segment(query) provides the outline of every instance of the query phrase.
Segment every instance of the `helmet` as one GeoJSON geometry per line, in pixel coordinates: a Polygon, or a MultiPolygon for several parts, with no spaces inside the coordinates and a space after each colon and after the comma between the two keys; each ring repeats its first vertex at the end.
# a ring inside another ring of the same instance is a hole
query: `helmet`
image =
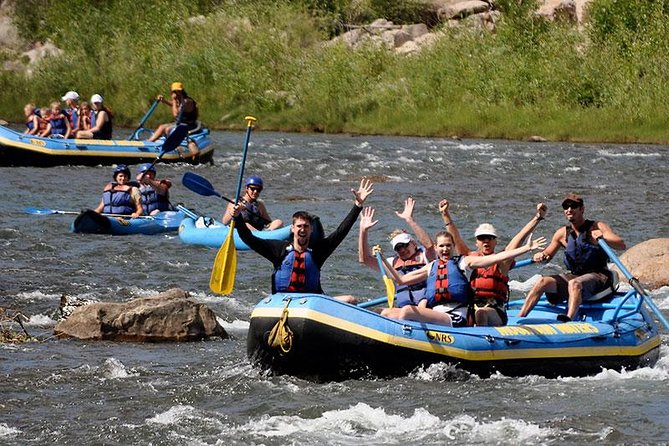
{"type": "Polygon", "coordinates": [[[148,171],[148,172],[152,172],[156,175],[157,171],[154,165],[150,163],[144,163],[146,164],[142,164],[139,168],[137,173],[142,174],[148,171]]]}
{"type": "Polygon", "coordinates": [[[122,173],[126,174],[126,175],[129,179],[131,175],[130,169],[124,164],[118,164],[114,170],[113,175],[113,179],[115,179],[118,173],[122,173]]]}
{"type": "Polygon", "coordinates": [[[258,176],[251,176],[246,179],[245,187],[252,186],[256,186],[262,188],[263,188],[263,179],[258,176]]]}

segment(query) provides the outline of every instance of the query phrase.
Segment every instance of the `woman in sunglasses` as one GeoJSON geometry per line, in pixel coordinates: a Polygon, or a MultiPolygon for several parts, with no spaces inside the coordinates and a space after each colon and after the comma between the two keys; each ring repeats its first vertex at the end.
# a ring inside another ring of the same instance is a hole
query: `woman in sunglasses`
{"type": "MultiPolygon", "coordinates": [[[[415,201],[410,197],[405,200],[404,211],[395,213],[398,217],[404,220],[417,236],[420,241],[421,245],[408,233],[399,229],[390,233],[390,243],[394,252],[394,256],[388,259],[393,268],[401,274],[405,274],[423,267],[436,258],[433,241],[427,233],[413,218],[413,212],[415,205],[415,201]]],[[[374,208],[365,208],[362,213],[358,243],[358,261],[378,271],[378,263],[375,257],[371,252],[368,242],[368,232],[378,221],[374,219],[374,208]]],[[[416,305],[424,296],[427,282],[423,281],[400,288],[396,294],[395,301],[398,307],[402,307],[406,305],[416,305]]]]}
{"type": "Polygon", "coordinates": [[[589,300],[610,285],[612,276],[607,266],[608,256],[596,241],[602,237],[613,249],[623,250],[626,248],[623,239],[613,231],[609,225],[602,221],[586,220],[584,216],[584,202],[581,196],[569,192],[561,204],[568,223],[556,231],[548,247],[542,252],[536,254],[533,259],[536,262],[546,262],[553,258],[560,248],[565,248],[565,264],[570,272],[558,275],[544,276],[530,290],[519,313],[519,317],[527,316],[537,303],[542,294],[546,293],[550,302],[555,304],[568,299],[568,312],[557,316],[558,321],[568,322],[575,318],[583,300],[589,300]]]}

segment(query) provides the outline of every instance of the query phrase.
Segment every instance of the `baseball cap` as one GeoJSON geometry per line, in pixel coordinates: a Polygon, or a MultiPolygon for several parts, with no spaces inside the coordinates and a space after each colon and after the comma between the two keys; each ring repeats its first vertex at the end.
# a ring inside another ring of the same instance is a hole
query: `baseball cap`
{"type": "Polygon", "coordinates": [[[80,97],[78,93],[74,91],[68,91],[61,99],[62,101],[71,100],[79,100],[80,97]]]}
{"type": "Polygon", "coordinates": [[[395,249],[397,245],[411,243],[412,239],[410,235],[406,233],[401,233],[392,238],[391,241],[392,248],[395,249]]]}
{"type": "Polygon", "coordinates": [[[184,87],[182,83],[180,82],[172,82],[170,90],[173,91],[179,91],[184,90],[184,87]]]}
{"type": "Polygon", "coordinates": [[[568,193],[565,197],[562,203],[563,207],[564,206],[566,202],[573,202],[579,204],[581,207],[584,203],[583,198],[579,195],[572,193],[568,193]]]}
{"type": "Polygon", "coordinates": [[[101,103],[103,102],[103,98],[102,96],[98,94],[93,94],[91,98],[91,103],[101,103]]]}
{"type": "Polygon", "coordinates": [[[497,235],[496,230],[492,224],[487,223],[483,223],[478,226],[475,232],[475,237],[478,237],[483,235],[487,235],[495,237],[497,237],[497,235]]]}

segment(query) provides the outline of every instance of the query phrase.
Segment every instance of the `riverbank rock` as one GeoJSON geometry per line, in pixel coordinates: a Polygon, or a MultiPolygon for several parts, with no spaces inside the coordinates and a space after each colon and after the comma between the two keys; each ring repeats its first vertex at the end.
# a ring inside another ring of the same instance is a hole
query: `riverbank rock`
{"type": "Polygon", "coordinates": [[[587,5],[593,0],[545,0],[539,2],[539,8],[537,12],[538,16],[551,20],[582,24],[585,19],[585,13],[587,10],[587,5]]]}
{"type": "Polygon", "coordinates": [[[94,302],[78,306],[71,311],[68,317],[57,324],[53,332],[60,337],[70,337],[82,340],[107,340],[149,342],[192,341],[215,337],[228,338],[227,334],[218,322],[214,313],[206,305],[197,303],[189,298],[188,293],[183,290],[176,288],[151,297],[135,299],[126,303],[94,302]]]}
{"type": "MultiPolygon", "coordinates": [[[[651,289],[655,289],[665,286],[669,286],[669,238],[659,238],[648,240],[632,247],[620,256],[621,261],[634,276],[638,278],[643,285],[651,289]]],[[[625,277],[619,272],[622,281],[625,277]]]]}

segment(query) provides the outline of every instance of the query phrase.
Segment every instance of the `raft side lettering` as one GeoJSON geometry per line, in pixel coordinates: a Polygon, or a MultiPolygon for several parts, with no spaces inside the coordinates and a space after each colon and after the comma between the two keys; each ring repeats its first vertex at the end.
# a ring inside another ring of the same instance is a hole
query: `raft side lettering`
{"type": "Polygon", "coordinates": [[[38,146],[45,147],[46,146],[46,142],[41,140],[36,139],[32,139],[30,140],[31,144],[33,144],[38,146]]]}
{"type": "Polygon", "coordinates": [[[428,338],[428,339],[440,342],[442,343],[453,344],[455,341],[454,337],[450,334],[446,333],[431,331],[427,331],[426,334],[428,338]]]}
{"type": "Polygon", "coordinates": [[[496,329],[501,335],[510,336],[514,336],[545,335],[570,334],[593,333],[597,333],[599,332],[598,328],[589,323],[570,323],[568,324],[558,324],[554,325],[550,324],[543,324],[524,326],[514,326],[496,327],[496,329]]]}

